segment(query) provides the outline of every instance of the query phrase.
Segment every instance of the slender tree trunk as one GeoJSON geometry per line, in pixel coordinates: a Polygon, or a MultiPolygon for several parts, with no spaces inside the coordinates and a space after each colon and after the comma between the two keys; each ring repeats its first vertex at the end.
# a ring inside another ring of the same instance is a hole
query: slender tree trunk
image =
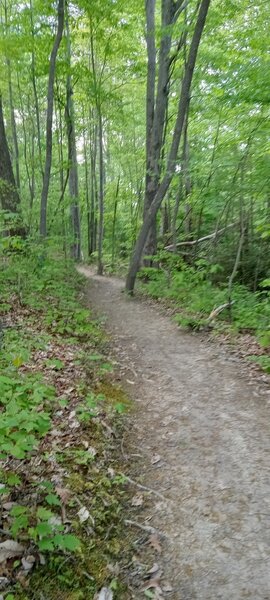
{"type": "Polygon", "coordinates": [[[115,249],[116,229],[116,224],[117,212],[118,200],[120,181],[120,174],[118,177],[115,195],[114,210],[113,216],[112,233],[112,248],[111,263],[112,267],[114,267],[115,255],[115,249]]]}
{"type": "Polygon", "coordinates": [[[68,12],[66,18],[67,48],[67,57],[68,71],[66,87],[66,117],[67,127],[68,147],[69,169],[69,193],[71,200],[71,216],[73,240],[71,250],[71,257],[78,261],[81,259],[81,242],[80,225],[79,202],[79,191],[78,172],[77,155],[75,129],[75,125],[74,108],[72,83],[70,71],[71,67],[71,49],[69,29],[68,12]]]}
{"type": "Polygon", "coordinates": [[[90,207],[89,186],[90,182],[89,181],[89,174],[88,155],[88,151],[86,131],[86,127],[87,127],[86,123],[84,107],[83,108],[83,150],[84,162],[85,184],[85,195],[86,199],[87,219],[87,253],[89,257],[91,254],[91,230],[90,226],[91,220],[90,222],[91,216],[90,207]]]}
{"type": "MultiPolygon", "coordinates": [[[[147,77],[146,104],[146,167],[145,190],[144,215],[149,208],[155,194],[153,175],[154,168],[152,152],[152,140],[155,109],[156,63],[155,23],[155,10],[156,0],[145,0],[146,18],[146,33],[147,55],[148,60],[147,77]]],[[[149,256],[154,254],[156,250],[156,219],[152,225],[145,247],[144,254],[149,256]]],[[[145,262],[146,266],[152,262],[146,259],[145,262]]]]}
{"type": "Polygon", "coordinates": [[[0,168],[0,202],[2,209],[14,213],[18,213],[20,210],[20,200],[13,172],[11,159],[8,146],[6,135],[3,113],[2,100],[1,91],[0,94],[0,168]]]}
{"type": "Polygon", "coordinates": [[[103,123],[101,111],[99,106],[98,122],[99,134],[99,212],[98,235],[98,268],[97,272],[99,276],[103,274],[103,264],[102,260],[103,250],[103,244],[104,222],[104,192],[105,170],[104,164],[103,143],[103,123]]]}
{"type": "Polygon", "coordinates": [[[30,16],[31,30],[32,40],[31,63],[31,75],[34,97],[34,103],[36,119],[37,133],[38,156],[39,156],[40,169],[43,180],[44,174],[42,157],[41,136],[40,113],[38,96],[36,78],[36,67],[35,46],[34,48],[35,40],[35,31],[34,22],[33,5],[32,0],[30,0],[30,16]]]}
{"type": "Polygon", "coordinates": [[[41,198],[40,217],[40,234],[45,238],[47,234],[47,212],[48,196],[50,180],[52,157],[52,130],[53,114],[54,92],[55,70],[58,50],[62,39],[64,26],[65,0],[58,0],[58,23],[56,36],[50,58],[49,75],[48,85],[47,106],[46,135],[46,154],[44,174],[41,198]]]}
{"type": "MultiPolygon", "coordinates": [[[[29,196],[30,200],[29,204],[30,212],[30,217],[32,209],[34,196],[34,180],[32,175],[33,169],[30,173],[30,168],[29,164],[27,148],[28,147],[27,130],[26,124],[25,120],[24,107],[20,82],[19,73],[17,73],[17,78],[18,90],[20,106],[20,113],[22,125],[23,133],[23,153],[29,191],[29,196]]],[[[31,138],[31,151],[29,148],[29,152],[34,152],[33,142],[31,138]]],[[[28,113],[31,114],[29,110],[30,106],[29,97],[28,99],[28,113]]],[[[32,137],[33,139],[34,130],[32,137]]]]}
{"type": "Polygon", "coordinates": [[[102,71],[98,80],[97,76],[93,34],[92,28],[90,23],[90,44],[91,64],[94,82],[95,100],[97,119],[98,136],[99,158],[99,179],[98,202],[98,210],[99,214],[98,225],[98,264],[97,273],[102,276],[103,272],[103,261],[102,263],[103,247],[104,221],[104,199],[105,177],[105,173],[104,150],[103,146],[104,142],[103,121],[102,113],[101,92],[102,71]]]}
{"type": "Polygon", "coordinates": [[[97,227],[96,216],[98,205],[98,195],[96,175],[97,151],[97,128],[94,117],[92,109],[89,113],[89,131],[90,153],[90,204],[89,227],[89,238],[90,242],[89,249],[89,257],[96,249],[96,241],[97,227]]]}
{"type": "Polygon", "coordinates": [[[13,99],[13,95],[11,75],[11,66],[10,61],[11,60],[7,59],[8,84],[9,92],[10,119],[11,123],[14,153],[15,173],[16,186],[20,191],[20,177],[19,156],[19,149],[17,133],[17,128],[16,124],[14,106],[13,99]]]}
{"type": "Polygon", "coordinates": [[[171,183],[176,167],[176,161],[187,109],[189,101],[191,85],[199,46],[207,15],[210,4],[210,0],[202,0],[201,2],[196,24],[190,47],[185,73],[182,83],[177,115],[172,141],[168,157],[166,171],[151,205],[145,216],[135,247],[126,281],[126,289],[129,293],[133,292],[137,274],[139,268],[144,246],[152,224],[156,217],[159,208],[171,183]]]}

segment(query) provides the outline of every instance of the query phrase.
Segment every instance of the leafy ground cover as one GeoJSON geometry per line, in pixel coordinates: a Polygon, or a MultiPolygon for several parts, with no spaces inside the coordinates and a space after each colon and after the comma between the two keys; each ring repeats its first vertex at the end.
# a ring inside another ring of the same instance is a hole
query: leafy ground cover
{"type": "Polygon", "coordinates": [[[214,280],[218,269],[218,265],[209,265],[203,261],[199,261],[195,268],[184,263],[180,257],[166,257],[166,262],[163,255],[163,265],[160,269],[150,267],[142,268],[139,275],[140,281],[139,289],[144,294],[156,300],[164,301],[172,307],[174,320],[182,327],[191,329],[199,330],[211,327],[219,334],[229,336],[230,340],[239,342],[240,337],[246,340],[246,344],[250,347],[250,351],[244,353],[253,361],[257,362],[265,372],[270,373],[270,312],[269,279],[261,282],[260,291],[252,292],[245,286],[235,283],[232,289],[231,305],[215,315],[213,319],[209,320],[209,316],[218,308],[227,304],[229,300],[228,285],[224,283],[217,285],[214,280]]]}
{"type": "Polygon", "coordinates": [[[106,340],[98,322],[92,319],[82,300],[78,302],[82,281],[72,265],[60,258],[47,259],[39,248],[31,249],[26,246],[22,252],[2,259],[0,271],[1,301],[0,306],[1,338],[0,365],[0,457],[1,491],[0,598],[7,600],[78,600],[82,598],[93,598],[104,586],[119,598],[129,598],[124,568],[130,560],[132,545],[131,538],[123,533],[122,509],[128,502],[127,483],[121,472],[119,445],[117,439],[121,433],[121,413],[125,408],[125,395],[113,382],[112,365],[106,357],[106,340]]]}

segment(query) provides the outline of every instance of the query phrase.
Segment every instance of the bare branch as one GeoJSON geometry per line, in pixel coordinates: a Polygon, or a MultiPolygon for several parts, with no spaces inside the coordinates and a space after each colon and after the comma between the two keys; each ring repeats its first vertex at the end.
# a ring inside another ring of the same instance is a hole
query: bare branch
{"type": "Polygon", "coordinates": [[[176,246],[172,244],[165,247],[165,250],[172,251],[173,251],[175,247],[190,246],[193,246],[199,243],[201,243],[208,240],[214,239],[219,235],[223,233],[227,230],[236,226],[239,225],[239,222],[235,223],[230,224],[223,228],[199,239],[193,240],[189,240],[177,243],[176,246]]]}

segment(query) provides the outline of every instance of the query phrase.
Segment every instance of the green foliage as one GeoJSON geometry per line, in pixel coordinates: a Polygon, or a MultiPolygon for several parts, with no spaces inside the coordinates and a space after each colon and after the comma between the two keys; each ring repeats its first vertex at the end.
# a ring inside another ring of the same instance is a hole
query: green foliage
{"type": "Polygon", "coordinates": [[[255,362],[260,365],[260,366],[266,373],[270,374],[270,357],[268,356],[250,356],[249,359],[254,362],[255,362]]]}
{"type": "MultiPolygon", "coordinates": [[[[14,315],[15,324],[4,331],[0,353],[0,408],[1,412],[0,431],[0,459],[5,462],[7,458],[30,461],[40,442],[50,430],[52,416],[57,406],[56,399],[56,392],[53,386],[46,383],[38,369],[32,374],[23,368],[31,361],[32,352],[50,341],[50,332],[67,336],[71,334],[77,340],[93,333],[94,342],[100,335],[97,327],[90,320],[88,311],[77,306],[74,279],[79,281],[71,267],[58,260],[53,262],[47,258],[40,259],[40,248],[29,246],[27,256],[18,258],[16,254],[11,255],[8,262],[1,265],[0,274],[4,311],[14,315]],[[33,336],[31,328],[31,319],[38,316],[41,324],[47,329],[48,334],[43,333],[38,341],[33,336]],[[20,327],[20,318],[17,325],[17,310],[24,312],[23,328],[20,327]],[[54,321],[50,319],[52,313],[54,321]]],[[[50,482],[39,482],[39,494],[42,504],[31,508],[15,505],[10,512],[12,535],[17,538],[28,536],[43,551],[65,550],[72,551],[79,549],[79,541],[74,535],[65,532],[60,519],[46,507],[55,508],[61,507],[61,501],[50,482]]],[[[3,473],[2,477],[5,487],[1,487],[1,493],[8,493],[12,488],[21,487],[22,483],[20,477],[15,473],[3,473]]],[[[46,367],[61,370],[65,365],[57,357],[45,362],[46,367]]]]}
{"type": "MultiPolygon", "coordinates": [[[[196,329],[207,324],[207,318],[214,309],[228,302],[228,293],[227,286],[223,285],[218,286],[209,281],[209,273],[216,273],[220,265],[211,265],[203,261],[196,261],[196,267],[191,267],[183,263],[181,265],[181,270],[177,270],[173,267],[168,275],[168,270],[161,269],[143,268],[140,273],[140,279],[144,284],[142,290],[156,299],[165,298],[173,302],[179,308],[179,312],[174,319],[182,326],[196,329]]],[[[216,319],[220,322],[226,322],[237,331],[249,330],[256,333],[261,345],[269,346],[270,342],[269,328],[270,312],[270,306],[268,293],[262,292],[251,293],[245,286],[234,284],[232,298],[234,302],[230,311],[226,310],[222,311],[216,319]]]]}

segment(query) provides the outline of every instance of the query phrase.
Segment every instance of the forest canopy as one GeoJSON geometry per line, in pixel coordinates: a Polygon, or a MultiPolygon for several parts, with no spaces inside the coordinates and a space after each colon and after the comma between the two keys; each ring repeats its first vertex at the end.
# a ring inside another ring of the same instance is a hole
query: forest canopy
{"type": "Polygon", "coordinates": [[[175,254],[191,266],[203,261],[210,265],[217,281],[228,281],[240,252],[235,278],[255,291],[269,275],[269,53],[268,49],[269,7],[265,1],[209,1],[152,0],[127,2],[120,0],[42,2],[38,0],[20,1],[2,0],[0,5],[1,41],[0,93],[1,201],[4,232],[11,214],[19,214],[26,236],[58,239],[58,244],[76,259],[97,261],[99,273],[131,263],[127,287],[133,289],[139,266],[152,267],[175,254]]]}

